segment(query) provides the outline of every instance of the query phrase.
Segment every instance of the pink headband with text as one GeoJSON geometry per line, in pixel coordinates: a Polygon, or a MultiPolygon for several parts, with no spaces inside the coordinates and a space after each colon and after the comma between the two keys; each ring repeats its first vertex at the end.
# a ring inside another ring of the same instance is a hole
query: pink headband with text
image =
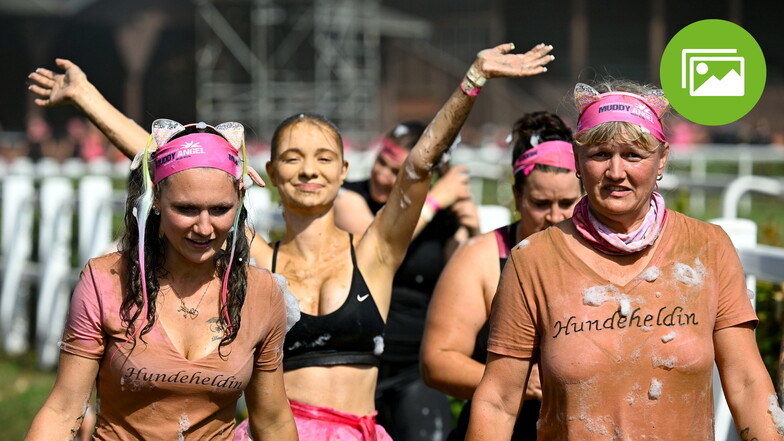
{"type": "Polygon", "coordinates": [[[555,140],[543,142],[522,154],[515,162],[513,168],[513,172],[515,175],[521,171],[527,176],[529,175],[537,164],[546,165],[576,171],[575,161],[572,144],[565,141],[555,140]]]}
{"type": "Polygon", "coordinates": [[[202,167],[213,168],[225,171],[238,180],[242,171],[241,162],[237,149],[221,136],[209,133],[192,133],[175,139],[162,146],[155,152],[153,180],[156,185],[162,180],[171,175],[187,169],[202,167]]]}
{"type": "Polygon", "coordinates": [[[660,141],[665,142],[662,125],[654,109],[646,103],[642,96],[625,92],[607,92],[599,95],[598,99],[590,104],[584,109],[579,118],[577,128],[578,133],[592,128],[602,123],[615,121],[631,123],[639,126],[645,129],[660,141]]]}

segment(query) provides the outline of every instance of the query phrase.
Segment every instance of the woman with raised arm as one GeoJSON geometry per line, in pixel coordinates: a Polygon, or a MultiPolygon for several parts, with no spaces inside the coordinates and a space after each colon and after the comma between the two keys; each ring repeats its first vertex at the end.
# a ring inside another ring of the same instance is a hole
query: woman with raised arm
{"type": "MultiPolygon", "coordinates": [[[[445,439],[451,429],[452,413],[450,401],[446,394],[425,385],[420,375],[419,356],[427,309],[437,280],[454,249],[478,230],[478,216],[470,195],[468,169],[463,166],[452,166],[445,159],[437,168],[438,178],[429,190],[411,242],[393,281],[392,298],[384,336],[384,351],[382,355],[376,392],[377,420],[395,440],[428,441],[435,439],[445,439]]],[[[387,201],[406,158],[425,130],[425,125],[414,120],[398,124],[379,140],[380,148],[368,179],[345,183],[335,202],[336,225],[344,230],[358,234],[364,232],[387,201]]]]}
{"type": "MultiPolygon", "coordinates": [[[[490,310],[502,269],[513,247],[532,234],[570,217],[573,209],[581,195],[580,181],[576,178],[572,142],[572,132],[557,115],[547,112],[536,112],[525,115],[514,124],[510,142],[514,177],[513,191],[516,208],[520,215],[519,221],[474,238],[457,250],[446,266],[437,284],[428,312],[422,347],[422,373],[427,384],[459,399],[470,400],[482,377],[487,356],[487,340],[490,310]]],[[[515,425],[513,440],[536,440],[536,427],[541,401],[538,373],[535,369],[525,395],[526,400],[515,425]]],[[[455,428],[447,440],[464,440],[472,407],[469,400],[464,406],[455,428]]]]}
{"type": "MultiPolygon", "coordinates": [[[[89,260],[76,287],[61,345],[61,355],[55,387],[34,420],[26,440],[72,439],[78,431],[95,384],[99,403],[93,438],[122,440],[233,439],[236,403],[245,390],[255,440],[297,440],[297,433],[283,384],[282,352],[287,325],[286,302],[281,286],[269,271],[247,265],[250,247],[245,232],[246,211],[242,203],[247,173],[243,127],[235,122],[212,127],[202,123],[184,126],[169,120],[156,120],[145,151],[135,160],[129,179],[124,231],[119,252],[89,260]]],[[[295,300],[291,296],[292,322],[298,313],[295,300]]],[[[261,185],[257,174],[250,174],[261,185]]]]}
{"type": "MultiPolygon", "coordinates": [[[[523,77],[545,72],[552,47],[541,44],[524,54],[510,54],[512,43],[481,51],[462,82],[429,125],[406,159],[387,202],[363,235],[353,236],[335,226],[334,201],[347,172],[340,132],[325,118],[307,114],[294,115],[282,122],[273,134],[271,158],[266,168],[271,181],[279,190],[287,230],[282,240],[272,246],[255,240],[252,254],[259,265],[285,276],[302,309],[302,318],[288,334],[284,346],[285,384],[301,440],[388,440],[386,432],[375,424],[374,394],[378,372],[378,361],[383,348],[384,320],[389,309],[393,276],[403,258],[426,198],[432,171],[457,134],[486,80],[498,77],[523,77]]],[[[58,86],[66,83],[66,76],[40,69],[30,77],[38,84],[31,89],[40,96],[40,105],[50,104],[53,96],[63,96],[75,101],[91,118],[104,116],[107,104],[93,89],[90,99],[83,99],[58,86]]],[[[112,129],[109,138],[123,132],[136,137],[131,129],[112,129]]],[[[115,115],[113,123],[126,125],[134,123],[115,115]]],[[[118,141],[123,145],[133,146],[133,141],[118,141]]]]}
{"type": "Polygon", "coordinates": [[[757,321],[746,291],[744,274],[736,251],[723,229],[667,209],[655,186],[665,169],[670,148],[662,129],[661,116],[669,105],[661,90],[624,81],[603,83],[597,90],[580,82],[575,89],[575,100],[580,111],[574,149],[577,172],[586,193],[574,208],[573,217],[528,238],[526,245],[514,248],[504,269],[492,307],[486,371],[474,395],[467,440],[510,439],[533,361],[539,362],[543,397],[537,437],[541,440],[674,439],[711,440],[714,436],[712,373],[715,360],[733,418],[742,439],[782,440],[773,418],[780,414],[770,378],[759,355],[753,331],[757,321]]]}

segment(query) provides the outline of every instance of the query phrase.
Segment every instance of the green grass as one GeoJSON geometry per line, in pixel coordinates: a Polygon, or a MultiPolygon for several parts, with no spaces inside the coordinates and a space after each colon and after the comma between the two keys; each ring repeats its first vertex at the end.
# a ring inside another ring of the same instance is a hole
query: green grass
{"type": "Polygon", "coordinates": [[[13,440],[19,440],[23,439],[28,430],[33,418],[38,411],[48,395],[54,383],[55,377],[54,372],[42,372],[35,367],[32,357],[25,357],[13,359],[3,356],[0,359],[0,425],[3,429],[2,439],[13,440]]]}

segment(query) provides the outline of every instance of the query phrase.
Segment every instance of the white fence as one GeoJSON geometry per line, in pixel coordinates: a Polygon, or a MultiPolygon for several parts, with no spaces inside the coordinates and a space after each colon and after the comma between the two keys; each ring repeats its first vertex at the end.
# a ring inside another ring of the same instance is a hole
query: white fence
{"type": "MultiPolygon", "coordinates": [[[[5,352],[13,356],[34,349],[42,369],[56,366],[58,351],[57,343],[62,331],[71,293],[79,272],[89,258],[101,254],[112,246],[114,220],[123,211],[124,189],[114,190],[112,180],[126,175],[127,165],[94,164],[88,165],[74,161],[60,165],[45,161],[35,165],[22,161],[12,164],[0,163],[0,181],[2,200],[2,235],[0,239],[0,260],[2,279],[0,286],[0,341],[5,352]]],[[[660,185],[665,189],[688,189],[691,197],[704,207],[704,192],[724,190],[722,218],[713,220],[728,232],[737,248],[747,274],[749,288],[753,293],[757,279],[784,283],[784,249],[757,244],[757,226],[749,220],[737,218],[738,207],[744,205],[744,195],[754,191],[784,198],[784,182],[779,178],[752,176],[756,163],[784,163],[784,151],[773,148],[736,147],[731,149],[717,147],[691,150],[688,154],[676,154],[670,159],[677,164],[689,164],[688,170],[670,173],[660,185]],[[707,163],[712,160],[737,163],[737,174],[716,176],[707,173],[707,163]]],[[[508,152],[495,148],[475,150],[457,150],[453,155],[453,162],[468,165],[472,176],[472,188],[477,204],[482,204],[483,185],[494,185],[500,195],[510,184],[508,152]]],[[[271,230],[282,227],[282,217],[268,190],[253,187],[248,196],[249,218],[258,232],[266,238],[271,230]]],[[[718,382],[714,382],[716,394],[716,440],[736,440],[735,431],[718,382]]],[[[480,212],[484,231],[508,221],[509,211],[504,206],[482,206],[480,212]]],[[[353,169],[351,178],[358,179],[368,175],[375,154],[365,152],[347,155],[353,169]]],[[[265,158],[255,158],[255,166],[262,170],[265,158]]]]}

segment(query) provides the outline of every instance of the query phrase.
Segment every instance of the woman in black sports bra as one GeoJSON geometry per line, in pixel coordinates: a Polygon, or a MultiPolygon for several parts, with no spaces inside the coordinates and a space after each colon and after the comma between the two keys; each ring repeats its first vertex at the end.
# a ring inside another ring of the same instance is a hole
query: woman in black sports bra
{"type": "MultiPolygon", "coordinates": [[[[450,255],[462,242],[478,233],[478,214],[470,194],[468,168],[444,163],[438,170],[439,177],[429,191],[412,240],[393,281],[392,298],[384,336],[384,351],[382,355],[376,392],[377,421],[395,439],[411,441],[430,441],[434,439],[445,439],[452,429],[452,408],[447,395],[424,384],[420,374],[419,357],[427,310],[436,282],[450,255]]],[[[336,224],[342,229],[360,234],[364,232],[387,200],[406,157],[424,132],[426,125],[416,121],[406,121],[398,124],[378,141],[379,151],[368,179],[345,183],[335,202],[336,224]]]]}
{"type": "MultiPolygon", "coordinates": [[[[548,112],[535,112],[524,116],[514,124],[510,145],[513,151],[514,182],[513,189],[517,209],[521,217],[519,221],[473,239],[454,254],[442,273],[431,301],[422,347],[422,370],[426,383],[457,398],[470,400],[482,376],[486,360],[489,312],[502,269],[512,248],[528,236],[570,217],[574,206],[581,196],[580,184],[574,173],[574,158],[571,147],[571,131],[558,116],[548,112]]],[[[532,375],[524,404],[521,408],[512,440],[536,440],[536,423],[539,413],[541,394],[537,375],[532,375]]],[[[469,419],[471,401],[464,406],[455,429],[448,437],[448,441],[464,440],[469,419]]]]}
{"type": "MultiPolygon", "coordinates": [[[[274,255],[276,272],[285,276],[305,318],[291,330],[284,345],[289,369],[283,374],[287,396],[291,403],[301,441],[333,439],[367,441],[389,440],[387,433],[375,423],[374,395],[378,373],[377,360],[383,349],[383,339],[377,338],[389,309],[393,276],[402,260],[425,202],[432,170],[457,135],[485,81],[490,78],[532,76],[546,71],[545,65],[553,59],[550,46],[538,45],[525,54],[509,54],[515,45],[505,44],[480,52],[465,78],[435,117],[406,160],[385,207],[363,235],[351,237],[335,225],[333,203],[346,176],[348,164],[344,159],[342,139],[336,127],[325,118],[307,114],[294,115],[281,123],[273,134],[271,159],[266,168],[272,184],[277,187],[284,211],[286,231],[276,250],[260,238],[252,242],[251,255],[258,266],[271,269],[274,255]],[[351,311],[364,311],[374,303],[376,311],[356,314],[351,311]],[[344,313],[353,318],[335,319],[344,313]]],[[[75,65],[49,84],[41,99],[49,106],[73,101],[95,123],[126,156],[133,157],[145,145],[147,133],[115,109],[92,86],[75,65]]],[[[234,439],[247,439],[244,428],[238,426],[234,439]]],[[[260,397],[246,396],[246,400],[256,400],[260,397]]]]}

